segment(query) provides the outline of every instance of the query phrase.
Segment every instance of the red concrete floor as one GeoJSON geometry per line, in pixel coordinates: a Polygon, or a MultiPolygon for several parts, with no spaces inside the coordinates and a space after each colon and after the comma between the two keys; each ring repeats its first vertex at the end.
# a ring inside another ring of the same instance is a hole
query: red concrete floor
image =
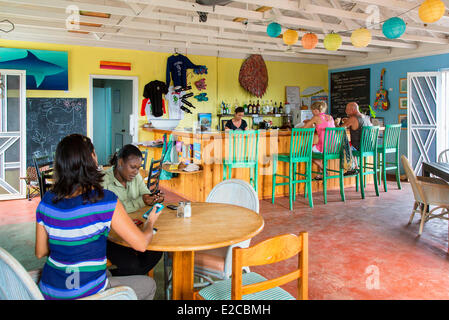
{"type": "MultiPolygon", "coordinates": [[[[425,224],[423,236],[417,237],[420,219],[416,215],[412,225],[407,225],[413,203],[413,196],[409,183],[403,183],[403,189],[398,191],[394,182],[388,183],[389,190],[386,194],[381,189],[379,198],[375,196],[373,185],[368,187],[364,201],[353,187],[346,190],[346,202],[341,202],[338,190],[329,192],[327,205],[323,204],[322,193],[314,193],[314,208],[310,209],[305,199],[300,196],[295,203],[293,212],[288,210],[288,198],[278,198],[273,206],[270,200],[262,200],[260,212],[265,221],[264,230],[252,240],[252,245],[275,235],[305,231],[309,232],[309,299],[449,299],[449,257],[447,253],[448,239],[448,222],[443,220],[432,220],[425,224]]],[[[40,199],[37,198],[30,202],[23,200],[0,202],[0,225],[30,221],[34,221],[34,211],[40,199]]],[[[253,267],[252,271],[258,272],[268,278],[290,271],[297,264],[297,259],[293,258],[287,261],[268,266],[253,267]]],[[[166,203],[176,202],[181,199],[174,194],[166,193],[166,203]]],[[[282,286],[296,297],[295,282],[282,286]]]]}

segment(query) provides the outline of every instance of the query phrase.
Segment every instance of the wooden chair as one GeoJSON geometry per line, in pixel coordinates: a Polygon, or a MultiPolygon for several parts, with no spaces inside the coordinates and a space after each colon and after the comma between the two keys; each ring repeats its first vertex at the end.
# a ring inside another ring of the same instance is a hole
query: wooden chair
{"type": "Polygon", "coordinates": [[[250,182],[257,193],[258,187],[258,152],[259,130],[248,130],[244,131],[238,130],[229,130],[226,134],[226,146],[228,151],[223,162],[223,180],[231,179],[232,169],[235,168],[250,168],[250,182]]]}
{"type": "Polygon", "coordinates": [[[449,185],[443,180],[439,178],[423,177],[416,177],[416,176],[407,158],[402,154],[401,159],[407,177],[411,185],[415,200],[412,212],[408,223],[411,224],[412,221],[416,212],[421,213],[421,219],[419,231],[419,235],[421,236],[425,222],[435,218],[449,220],[449,185]],[[431,205],[436,207],[429,211],[431,205]],[[437,210],[442,210],[437,214],[437,210]]]}
{"type": "Polygon", "coordinates": [[[232,279],[225,280],[216,282],[210,286],[204,288],[194,294],[194,299],[215,300],[294,300],[294,297],[279,286],[295,280],[297,280],[297,300],[308,300],[308,232],[302,232],[298,236],[291,234],[282,235],[264,241],[250,248],[233,248],[233,258],[232,279]],[[298,267],[291,272],[269,280],[259,274],[252,272],[243,274],[241,269],[245,266],[257,266],[276,263],[290,258],[298,254],[298,267]]]}
{"type": "Polygon", "coordinates": [[[447,150],[443,150],[439,155],[438,158],[438,162],[449,163],[449,149],[445,149],[447,150]]]}
{"type": "MultiPolygon", "coordinates": [[[[0,247],[0,300],[43,300],[44,298],[37,285],[40,277],[41,270],[38,270],[27,272],[21,264],[10,254],[7,251],[0,247]]],[[[125,286],[121,286],[106,290],[79,300],[137,300],[137,297],[132,288],[125,286]]]]}
{"type": "Polygon", "coordinates": [[[381,179],[383,182],[384,191],[387,192],[386,171],[395,170],[395,174],[398,187],[398,189],[401,189],[400,177],[399,154],[399,145],[401,129],[401,124],[395,124],[393,125],[386,125],[382,145],[377,147],[378,159],[378,165],[377,169],[381,174],[378,180],[379,184],[381,179]],[[391,154],[394,153],[394,162],[386,162],[386,154],[391,154]]]}
{"type": "Polygon", "coordinates": [[[277,154],[273,156],[273,167],[272,190],[272,202],[274,205],[275,195],[275,187],[281,185],[289,185],[289,206],[290,210],[293,210],[293,201],[295,201],[296,195],[296,184],[301,183],[305,183],[309,201],[309,206],[313,209],[312,188],[312,147],[315,128],[306,129],[302,128],[293,128],[291,133],[290,150],[290,154],[277,154]],[[278,160],[289,164],[289,175],[286,176],[276,173],[278,160]],[[297,163],[305,163],[306,165],[305,173],[297,173],[297,163]],[[288,179],[288,182],[276,183],[276,177],[280,177],[288,179]],[[303,178],[297,181],[297,175],[301,176],[303,178]]]}
{"type": "Polygon", "coordinates": [[[30,202],[34,197],[40,195],[39,183],[38,176],[36,170],[36,169],[33,165],[32,167],[28,167],[26,171],[26,177],[21,177],[20,179],[24,180],[26,184],[27,194],[27,198],[30,202]]]}
{"type": "MultiPolygon", "coordinates": [[[[323,161],[323,172],[318,172],[312,171],[312,173],[318,174],[322,174],[324,203],[327,204],[327,180],[330,179],[338,178],[340,183],[340,192],[342,201],[345,201],[344,186],[344,181],[343,168],[340,160],[339,170],[334,170],[327,167],[329,160],[341,159],[344,135],[346,135],[346,129],[341,127],[336,128],[326,128],[325,131],[323,151],[322,153],[314,152],[312,154],[312,159],[319,159],[323,161]],[[328,172],[338,173],[333,175],[329,175],[328,172]]],[[[318,181],[320,180],[313,179],[313,181],[318,181]]]]}
{"type": "Polygon", "coordinates": [[[52,176],[53,158],[48,155],[40,157],[32,157],[34,167],[36,171],[37,176],[39,185],[39,189],[41,198],[42,199],[46,191],[48,190],[51,185],[48,181],[52,176]]]}

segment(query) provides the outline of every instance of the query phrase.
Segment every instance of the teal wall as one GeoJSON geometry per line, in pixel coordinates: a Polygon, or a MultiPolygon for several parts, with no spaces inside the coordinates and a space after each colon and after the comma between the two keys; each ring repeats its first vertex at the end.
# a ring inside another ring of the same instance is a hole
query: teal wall
{"type": "MultiPolygon", "coordinates": [[[[376,93],[380,86],[380,77],[382,68],[387,69],[384,78],[384,87],[388,92],[390,106],[389,110],[377,110],[375,116],[384,118],[386,124],[393,124],[398,123],[398,118],[399,114],[407,114],[407,110],[398,108],[399,97],[407,97],[407,94],[399,94],[399,79],[407,77],[407,72],[420,72],[441,71],[449,68],[449,54],[441,54],[430,56],[371,64],[362,65],[350,68],[330,69],[328,72],[330,87],[330,77],[331,73],[361,69],[370,68],[370,85],[371,89],[370,95],[371,107],[375,101],[376,93]],[[389,90],[391,87],[392,91],[389,90]]],[[[400,153],[407,156],[407,131],[402,129],[400,144],[400,153]]],[[[332,110],[332,104],[328,107],[332,110]]],[[[400,172],[403,172],[402,167],[400,172]]]]}

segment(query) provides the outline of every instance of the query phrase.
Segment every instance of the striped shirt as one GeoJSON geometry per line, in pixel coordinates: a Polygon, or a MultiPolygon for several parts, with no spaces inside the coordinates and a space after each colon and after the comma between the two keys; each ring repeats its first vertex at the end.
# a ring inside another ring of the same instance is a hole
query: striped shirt
{"type": "Polygon", "coordinates": [[[72,198],[60,200],[56,203],[51,202],[55,196],[51,191],[46,193],[36,209],[36,221],[45,227],[49,238],[49,256],[43,269],[39,287],[45,299],[77,299],[91,295],[101,291],[107,287],[106,266],[106,242],[110,229],[111,221],[117,202],[117,196],[112,192],[104,189],[104,198],[94,203],[83,204],[82,195],[72,198]]]}

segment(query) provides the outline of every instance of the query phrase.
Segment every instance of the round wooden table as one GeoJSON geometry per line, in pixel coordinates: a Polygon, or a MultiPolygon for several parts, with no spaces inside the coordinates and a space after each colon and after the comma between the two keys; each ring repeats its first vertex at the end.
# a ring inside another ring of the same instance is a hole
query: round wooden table
{"type": "MultiPolygon", "coordinates": [[[[254,211],[235,205],[211,203],[192,203],[192,214],[190,218],[176,218],[176,210],[164,208],[155,225],[158,231],[154,236],[146,250],[169,252],[173,252],[173,269],[172,296],[175,300],[179,299],[184,300],[193,298],[194,266],[194,251],[211,249],[228,246],[251,238],[258,234],[263,228],[264,224],[263,218],[254,211]]],[[[111,229],[109,240],[125,246],[130,246],[111,229]]],[[[150,208],[146,207],[128,215],[133,219],[139,219],[143,221],[142,214],[150,208]]]]}

